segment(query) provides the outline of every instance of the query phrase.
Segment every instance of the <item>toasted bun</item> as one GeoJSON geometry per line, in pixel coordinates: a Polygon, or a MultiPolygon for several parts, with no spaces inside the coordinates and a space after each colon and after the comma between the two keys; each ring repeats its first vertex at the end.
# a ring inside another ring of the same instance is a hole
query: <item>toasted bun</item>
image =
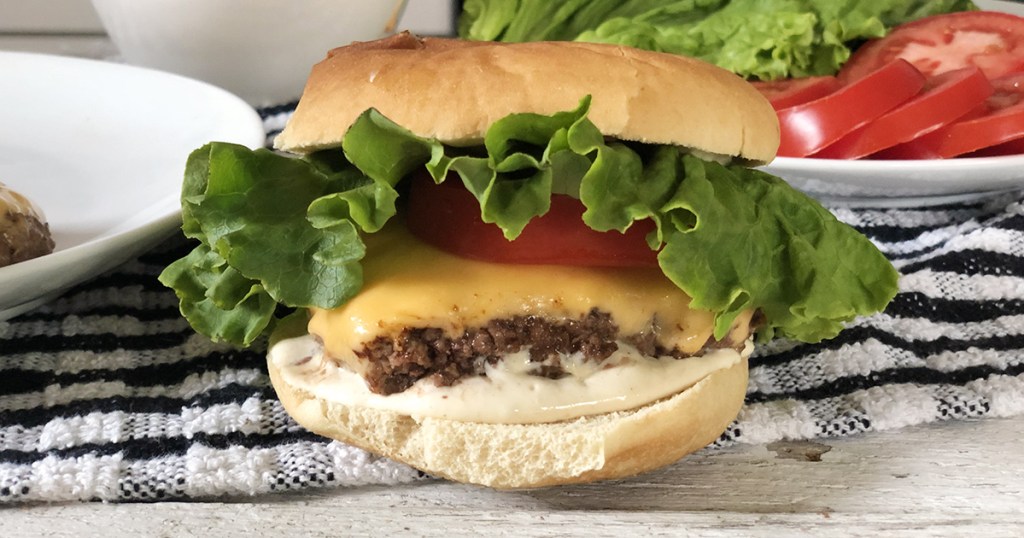
{"type": "Polygon", "coordinates": [[[715,440],[737,415],[744,399],[747,382],[747,361],[743,359],[727,369],[718,370],[677,395],[634,410],[587,417],[555,423],[535,424],[483,424],[431,418],[418,419],[388,411],[348,406],[321,399],[303,390],[287,384],[272,361],[268,361],[270,378],[285,409],[301,425],[314,432],[408,464],[436,476],[503,489],[538,487],[625,477],[667,465],[715,440]]]}
{"type": "Polygon", "coordinates": [[[753,87],[732,73],[700,61],[676,55],[643,51],[621,46],[572,42],[495,43],[424,38],[401,34],[391,38],[339,48],[314,67],[293,117],[274,143],[277,148],[301,154],[338,145],[347,129],[362,112],[371,107],[414,133],[454,145],[480,144],[487,128],[505,115],[524,112],[545,114],[574,109],[585,95],[593,96],[589,117],[606,136],[627,140],[680,146],[757,162],[771,161],[779,145],[779,128],[774,110],[753,87]]]}

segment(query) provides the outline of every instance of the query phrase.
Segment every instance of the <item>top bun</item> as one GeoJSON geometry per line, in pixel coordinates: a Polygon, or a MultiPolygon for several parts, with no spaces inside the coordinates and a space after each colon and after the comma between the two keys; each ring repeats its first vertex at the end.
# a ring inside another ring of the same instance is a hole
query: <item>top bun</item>
{"type": "Polygon", "coordinates": [[[339,145],[344,133],[360,114],[371,107],[417,135],[460,146],[480,144],[489,125],[512,113],[550,114],[575,108],[585,95],[593,96],[588,117],[606,136],[640,142],[681,146],[756,162],[771,161],[780,142],[776,115],[766,100],[743,79],[718,67],[691,58],[612,45],[575,42],[498,43],[415,37],[405,32],[389,38],[334,49],[314,67],[293,117],[275,141],[276,148],[302,154],[339,145]]]}

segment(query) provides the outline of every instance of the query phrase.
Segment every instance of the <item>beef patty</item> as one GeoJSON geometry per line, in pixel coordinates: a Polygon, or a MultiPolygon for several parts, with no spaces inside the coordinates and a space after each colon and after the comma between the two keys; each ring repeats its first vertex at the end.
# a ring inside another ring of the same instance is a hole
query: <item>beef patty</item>
{"type": "MultiPolygon", "coordinates": [[[[409,328],[394,336],[380,336],[355,353],[367,363],[363,376],[372,392],[385,395],[404,391],[421,379],[428,378],[439,386],[452,386],[468,376],[483,376],[487,364],[495,364],[501,357],[528,348],[534,375],[555,379],[568,375],[561,362],[561,356],[577,354],[584,361],[601,362],[618,349],[617,339],[634,346],[643,354],[650,357],[671,356],[680,359],[693,355],[663,347],[652,332],[622,336],[609,314],[595,309],[578,320],[554,320],[533,316],[521,316],[492,320],[483,326],[468,329],[455,338],[438,328],[409,328]]],[[[729,347],[739,350],[744,346],[744,338],[737,342],[708,340],[698,354],[709,348],[729,347]]]]}

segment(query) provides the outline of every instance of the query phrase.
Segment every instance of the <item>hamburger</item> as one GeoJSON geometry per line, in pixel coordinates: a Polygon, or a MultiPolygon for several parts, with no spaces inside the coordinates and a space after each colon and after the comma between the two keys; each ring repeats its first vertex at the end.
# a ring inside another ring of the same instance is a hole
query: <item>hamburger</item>
{"type": "Polygon", "coordinates": [[[783,337],[812,342],[831,337],[851,318],[881,310],[895,293],[896,272],[870,241],[781,180],[750,167],[772,160],[780,138],[773,108],[747,83],[726,71],[692,59],[609,45],[562,42],[506,44],[399,36],[337,48],[314,67],[294,113],[270,152],[214,142],[194,151],[187,164],[182,199],[183,231],[199,242],[190,254],[166,268],[160,279],[178,292],[182,312],[196,329],[212,338],[249,346],[269,334],[268,370],[285,409],[305,428],[450,479],[501,488],[535,487],[628,476],[666,465],[718,438],[743,405],[752,341],[783,337]]]}
{"type": "Polygon", "coordinates": [[[55,245],[43,212],[37,205],[23,195],[0,182],[0,267],[14,264],[51,253],[55,245]]]}

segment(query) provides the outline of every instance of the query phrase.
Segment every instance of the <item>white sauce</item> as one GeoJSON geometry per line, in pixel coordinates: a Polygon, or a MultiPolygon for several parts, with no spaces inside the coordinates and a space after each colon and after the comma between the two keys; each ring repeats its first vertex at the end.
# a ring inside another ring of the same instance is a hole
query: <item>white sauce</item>
{"type": "Polygon", "coordinates": [[[632,346],[619,341],[619,351],[603,364],[585,363],[573,357],[568,357],[570,376],[556,380],[530,375],[528,350],[508,356],[498,367],[486,366],[486,377],[471,377],[451,387],[437,387],[429,380],[422,380],[403,392],[385,396],[370,392],[362,377],[326,358],[320,345],[309,335],[277,342],[269,351],[270,359],[289,385],[300,388],[322,399],[346,405],[377,408],[417,417],[430,417],[472,422],[499,423],[533,423],[550,422],[635,408],[677,393],[693,385],[714,371],[732,366],[751,353],[753,345],[748,341],[742,353],[729,349],[713,350],[702,356],[678,360],[671,357],[652,359],[644,357],[632,346]]]}

